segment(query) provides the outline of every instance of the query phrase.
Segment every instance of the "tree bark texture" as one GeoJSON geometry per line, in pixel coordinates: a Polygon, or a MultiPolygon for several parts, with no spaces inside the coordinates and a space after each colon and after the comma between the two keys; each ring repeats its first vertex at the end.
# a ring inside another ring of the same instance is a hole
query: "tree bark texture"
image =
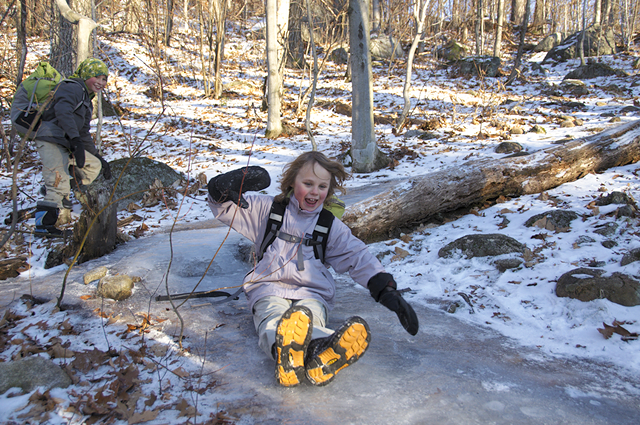
{"type": "Polygon", "coordinates": [[[424,25],[427,13],[427,9],[429,4],[428,0],[416,0],[412,3],[414,8],[414,15],[416,26],[416,33],[409,51],[407,60],[405,80],[403,91],[404,106],[397,123],[396,128],[397,132],[400,132],[405,124],[411,108],[411,91],[412,69],[416,51],[423,34],[424,25]]]}
{"type": "Polygon", "coordinates": [[[114,187],[110,182],[104,181],[101,176],[98,181],[102,184],[95,183],[87,187],[83,193],[87,202],[83,206],[81,215],[74,227],[72,246],[73,255],[87,235],[78,261],[85,262],[95,258],[98,258],[111,252],[116,247],[117,225],[117,204],[109,204],[109,200],[114,187]],[[96,215],[104,208],[95,221],[92,226],[90,226],[96,215]]]}
{"type": "Polygon", "coordinates": [[[15,84],[16,89],[22,81],[23,77],[27,53],[27,45],[26,40],[27,36],[26,31],[26,8],[27,10],[26,0],[20,0],[19,5],[19,13],[17,19],[18,20],[17,31],[17,69],[15,84]]]}
{"type": "Polygon", "coordinates": [[[282,133],[283,129],[281,117],[282,91],[282,74],[285,57],[284,56],[284,48],[288,35],[288,26],[289,0],[266,0],[266,29],[267,63],[268,72],[267,77],[268,116],[265,137],[269,139],[275,139],[282,133]]]}
{"type": "Polygon", "coordinates": [[[352,85],[352,136],[351,155],[353,160],[352,167],[354,172],[368,173],[381,168],[388,163],[388,158],[383,157],[376,144],[374,127],[373,110],[372,70],[370,50],[370,41],[368,11],[368,4],[366,0],[350,0],[349,9],[350,53],[352,85]]]}
{"type": "Polygon", "coordinates": [[[502,36],[503,32],[504,20],[504,0],[498,0],[497,13],[497,22],[495,36],[494,53],[494,57],[500,57],[501,55],[502,36]]]}
{"type": "Polygon", "coordinates": [[[472,161],[433,173],[410,179],[392,189],[349,207],[341,220],[350,227],[354,235],[367,242],[387,239],[398,227],[413,226],[439,214],[479,205],[502,196],[514,197],[542,192],[579,179],[590,173],[597,173],[613,167],[634,163],[640,160],[640,120],[611,128],[602,132],[524,156],[472,161]]]}

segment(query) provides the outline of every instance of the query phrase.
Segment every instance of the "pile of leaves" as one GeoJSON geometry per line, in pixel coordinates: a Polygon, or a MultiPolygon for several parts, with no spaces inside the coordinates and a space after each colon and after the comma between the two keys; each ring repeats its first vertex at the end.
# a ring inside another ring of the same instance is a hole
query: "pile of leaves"
{"type": "Polygon", "coordinates": [[[172,423],[190,423],[223,424],[233,420],[222,411],[205,415],[198,408],[199,398],[214,391],[220,385],[206,370],[206,360],[187,351],[182,351],[158,329],[165,320],[146,313],[136,313],[133,324],[98,308],[91,313],[84,309],[56,310],[54,301],[39,304],[29,297],[24,297],[13,309],[7,310],[0,322],[0,361],[16,361],[29,356],[41,356],[52,360],[69,375],[73,383],[66,389],[36,390],[26,399],[19,389],[12,389],[6,394],[4,403],[16,399],[16,405],[10,423],[42,423],[56,418],[71,422],[94,423],[111,423],[125,419],[130,425],[155,419],[160,414],[172,423]]]}

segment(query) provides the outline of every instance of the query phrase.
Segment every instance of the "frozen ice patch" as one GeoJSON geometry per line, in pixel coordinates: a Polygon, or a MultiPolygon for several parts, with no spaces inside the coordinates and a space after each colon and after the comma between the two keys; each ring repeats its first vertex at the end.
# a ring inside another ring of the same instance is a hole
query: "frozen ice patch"
{"type": "Polygon", "coordinates": [[[506,392],[510,391],[511,387],[515,387],[515,385],[514,384],[495,382],[491,382],[483,381],[482,384],[483,388],[487,391],[496,392],[506,392]]]}
{"type": "Polygon", "coordinates": [[[565,387],[565,391],[570,397],[575,398],[584,398],[586,397],[601,398],[600,394],[593,391],[585,392],[579,389],[572,386],[567,386],[569,387],[565,387]]]}

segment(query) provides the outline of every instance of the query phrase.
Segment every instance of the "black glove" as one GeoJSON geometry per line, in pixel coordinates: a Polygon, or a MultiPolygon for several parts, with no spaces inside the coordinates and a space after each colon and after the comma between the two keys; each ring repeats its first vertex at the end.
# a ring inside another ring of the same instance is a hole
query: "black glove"
{"type": "Polygon", "coordinates": [[[70,150],[75,160],[77,168],[83,168],[85,164],[85,151],[83,143],[80,138],[75,138],[70,140],[70,150]]]}
{"type": "Polygon", "coordinates": [[[403,327],[412,335],[416,335],[419,328],[419,324],[417,316],[413,309],[403,298],[401,294],[397,289],[397,285],[391,274],[387,273],[378,273],[369,280],[368,285],[371,295],[375,300],[396,313],[403,327]]]}
{"type": "Polygon", "coordinates": [[[245,167],[219,175],[211,179],[208,184],[208,192],[213,200],[220,203],[232,200],[235,204],[239,204],[243,208],[248,208],[249,205],[240,192],[255,191],[261,190],[270,186],[270,177],[268,173],[263,167],[256,166],[245,167]]]}
{"type": "Polygon", "coordinates": [[[94,155],[100,160],[102,169],[102,173],[103,177],[107,180],[109,180],[112,178],[112,174],[111,169],[109,163],[105,160],[99,155],[94,155]]]}

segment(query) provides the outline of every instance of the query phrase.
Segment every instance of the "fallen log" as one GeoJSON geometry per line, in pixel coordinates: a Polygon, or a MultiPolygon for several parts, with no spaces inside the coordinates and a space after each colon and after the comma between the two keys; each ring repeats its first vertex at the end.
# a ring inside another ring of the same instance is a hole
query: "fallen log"
{"type": "Polygon", "coordinates": [[[502,196],[514,197],[529,194],[539,193],[579,179],[589,173],[600,172],[610,168],[640,161],[640,119],[608,129],[602,132],[523,156],[471,161],[436,172],[410,179],[394,188],[348,207],[342,219],[351,229],[354,235],[367,242],[377,241],[397,236],[399,227],[412,227],[439,214],[479,205],[502,196]]]}

